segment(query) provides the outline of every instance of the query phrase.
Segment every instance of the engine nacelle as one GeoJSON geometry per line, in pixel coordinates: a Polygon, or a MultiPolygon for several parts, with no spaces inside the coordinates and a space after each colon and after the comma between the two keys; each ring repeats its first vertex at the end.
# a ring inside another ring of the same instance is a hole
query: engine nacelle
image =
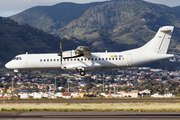
{"type": "Polygon", "coordinates": [[[67,51],[64,51],[63,53],[63,57],[71,57],[76,56],[75,51],[76,50],[71,50],[67,51]]]}
{"type": "Polygon", "coordinates": [[[91,55],[91,53],[88,47],[84,46],[78,46],[75,51],[75,54],[78,55],[82,54],[87,57],[90,57],[91,55]]]}

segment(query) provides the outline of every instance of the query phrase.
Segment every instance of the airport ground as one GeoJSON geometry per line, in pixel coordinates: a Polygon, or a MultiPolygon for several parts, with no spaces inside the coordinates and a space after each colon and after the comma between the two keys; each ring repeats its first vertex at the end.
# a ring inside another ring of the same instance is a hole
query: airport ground
{"type": "Polygon", "coordinates": [[[23,99],[17,100],[19,99],[12,100],[4,99],[0,99],[0,104],[9,103],[7,104],[12,103],[140,103],[144,102],[149,103],[180,103],[180,98],[150,98],[146,97],[148,98],[116,98],[112,99],[114,98],[108,99],[104,98],[100,99],[99,97],[99,99],[95,98],[91,98],[75,99],[23,99]]]}
{"type": "Polygon", "coordinates": [[[0,112],[0,120],[39,120],[85,120],[83,119],[90,120],[178,120],[180,119],[180,115],[179,112],[163,112],[165,113],[159,112],[140,112],[142,113],[136,112],[0,112]]]}
{"type": "Polygon", "coordinates": [[[60,99],[50,100],[52,99],[44,100],[0,100],[0,120],[25,120],[23,119],[30,120],[85,120],[83,119],[92,120],[120,120],[118,119],[125,120],[170,120],[168,119],[175,120],[180,120],[180,98],[171,98],[161,99],[163,98],[155,99],[146,99],[60,99]]]}
{"type": "Polygon", "coordinates": [[[0,100],[0,111],[57,111],[66,112],[75,111],[73,112],[82,111],[86,111],[84,112],[91,111],[107,112],[112,111],[125,111],[148,112],[148,111],[152,112],[157,111],[164,112],[168,111],[169,112],[179,112],[180,110],[180,98],[173,98],[159,99],[155,98],[157,99],[59,99],[37,100],[0,100]]]}

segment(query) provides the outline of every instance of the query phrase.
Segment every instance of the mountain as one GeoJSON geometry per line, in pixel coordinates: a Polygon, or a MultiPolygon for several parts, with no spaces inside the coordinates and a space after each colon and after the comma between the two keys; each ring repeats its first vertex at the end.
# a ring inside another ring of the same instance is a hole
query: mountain
{"type": "Polygon", "coordinates": [[[26,23],[32,26],[37,28],[42,29],[47,32],[53,32],[54,29],[58,29],[63,27],[67,25],[70,22],[75,19],[78,19],[88,8],[103,4],[106,2],[100,2],[85,4],[81,4],[71,3],[63,2],[65,3],[61,3],[51,6],[39,6],[28,9],[16,15],[11,16],[11,18],[21,24],[26,24],[26,23]]]}
{"type": "Polygon", "coordinates": [[[51,6],[39,6],[28,9],[23,12],[16,15],[9,17],[21,24],[28,24],[34,27],[44,30],[44,31],[64,38],[69,39],[79,40],[88,44],[88,46],[95,50],[103,51],[107,49],[112,51],[123,50],[119,46],[123,44],[130,45],[135,47],[140,46],[144,44],[153,37],[159,28],[159,27],[167,25],[172,25],[176,27],[173,34],[173,39],[171,43],[171,48],[176,48],[178,51],[180,48],[180,42],[178,41],[180,29],[180,12],[178,11],[179,7],[168,7],[164,5],[156,4],[151,3],[140,0],[111,0],[113,1],[98,2],[86,4],[65,3],[61,3],[51,6]]]}
{"type": "Polygon", "coordinates": [[[180,43],[178,40],[180,29],[178,16],[168,7],[166,7],[166,10],[158,5],[142,1],[127,1],[125,2],[111,2],[101,5],[90,8],[79,18],[72,21],[67,26],[56,31],[56,35],[64,36],[67,38],[75,37],[83,41],[87,41],[93,43],[93,45],[97,47],[101,44],[100,48],[101,47],[105,46],[107,38],[112,41],[115,41],[120,44],[136,44],[140,46],[144,44],[154,36],[158,29],[162,26],[171,25],[175,26],[173,37],[173,42],[171,43],[171,47],[177,47],[179,50],[179,46],[176,45],[180,43]]]}
{"type": "MultiPolygon", "coordinates": [[[[53,33],[53,31],[57,29],[62,28],[68,24],[75,19],[78,19],[87,9],[106,3],[114,1],[127,1],[125,0],[111,0],[113,1],[96,2],[84,4],[79,4],[67,2],[60,3],[52,6],[39,6],[33,7],[22,12],[16,15],[9,17],[16,21],[18,21],[19,24],[29,24],[29,25],[37,28],[42,29],[46,32],[53,33]]],[[[127,0],[130,1],[142,1],[140,0],[127,0]]]]}
{"type": "Polygon", "coordinates": [[[55,35],[48,34],[41,30],[36,28],[34,28],[26,24],[24,25],[20,25],[16,22],[10,19],[11,18],[6,18],[0,17],[0,62],[6,62],[13,58],[15,55],[20,54],[24,54],[25,52],[34,53],[46,53],[59,52],[59,43],[62,42],[63,44],[63,49],[66,50],[70,49],[74,49],[79,45],[87,45],[85,44],[77,41],[75,43],[74,40],[67,40],[64,38],[62,39],[58,37],[53,36],[55,35]]]}

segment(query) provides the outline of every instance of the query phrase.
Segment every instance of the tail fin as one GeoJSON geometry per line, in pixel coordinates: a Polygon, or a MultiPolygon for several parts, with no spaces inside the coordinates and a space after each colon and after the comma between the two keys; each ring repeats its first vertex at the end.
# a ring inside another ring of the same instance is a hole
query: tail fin
{"type": "Polygon", "coordinates": [[[147,43],[139,49],[141,50],[152,53],[162,54],[166,54],[168,49],[171,37],[174,27],[175,26],[163,26],[165,27],[161,27],[158,31],[154,38],[147,43]]]}

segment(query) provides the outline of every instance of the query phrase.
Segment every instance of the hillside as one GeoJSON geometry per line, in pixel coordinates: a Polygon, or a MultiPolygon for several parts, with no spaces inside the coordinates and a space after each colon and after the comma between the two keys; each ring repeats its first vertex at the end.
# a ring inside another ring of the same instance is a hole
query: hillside
{"type": "MultiPolygon", "coordinates": [[[[105,3],[112,2],[110,1],[105,1],[103,2],[96,2],[84,4],[79,4],[67,2],[60,3],[52,6],[39,6],[33,7],[22,12],[18,14],[11,16],[10,18],[16,21],[21,24],[28,24],[31,26],[41,29],[43,29],[45,32],[52,33],[58,29],[62,28],[68,24],[75,19],[77,19],[82,16],[83,13],[88,9],[92,7],[93,7],[104,4],[105,3]]],[[[125,0],[111,0],[114,1],[127,1],[125,0]]],[[[130,1],[142,1],[140,0],[127,0],[130,1]]]]}
{"type": "Polygon", "coordinates": [[[173,25],[176,27],[173,36],[173,42],[171,43],[171,47],[175,47],[175,45],[179,50],[179,46],[176,45],[180,43],[177,38],[180,37],[178,33],[180,32],[179,20],[174,12],[170,12],[170,8],[166,11],[157,5],[141,1],[131,2],[112,2],[101,5],[88,9],[80,18],[76,19],[71,22],[65,27],[63,29],[59,29],[56,33],[56,35],[64,36],[70,38],[75,37],[84,41],[91,41],[95,46],[99,46],[99,44],[104,45],[106,40],[104,37],[116,42],[120,44],[136,44],[140,46],[144,44],[154,36],[156,31],[162,26],[169,25],[173,25]]]}
{"type": "MultiPolygon", "coordinates": [[[[51,6],[39,6],[31,8],[23,12],[10,17],[18,22],[22,24],[26,23],[32,26],[43,30],[46,32],[62,37],[69,39],[73,39],[88,43],[88,46],[95,50],[103,51],[107,49],[112,51],[116,51],[123,50],[119,46],[123,44],[130,45],[135,47],[140,46],[144,44],[154,36],[159,27],[166,25],[174,25],[175,29],[173,35],[173,39],[171,43],[171,48],[175,48],[180,49],[178,38],[180,37],[179,31],[180,33],[180,12],[178,11],[179,7],[175,7],[173,8],[162,5],[145,2],[141,0],[114,0],[110,1],[85,4],[65,3],[61,3],[51,6]]],[[[128,45],[126,49],[129,47],[128,45]]]]}
{"type": "Polygon", "coordinates": [[[75,41],[77,42],[75,42],[71,40],[62,39],[58,37],[53,37],[55,36],[46,33],[39,29],[37,29],[33,28],[26,24],[27,25],[20,25],[16,22],[7,18],[0,17],[0,58],[0,62],[6,62],[13,58],[15,55],[19,54],[23,54],[27,52],[32,53],[46,53],[59,52],[59,43],[62,42],[63,44],[63,49],[65,50],[74,49],[79,45],[86,45],[86,44],[75,41]]]}
{"type": "Polygon", "coordinates": [[[26,23],[32,26],[37,28],[42,29],[47,32],[52,33],[54,29],[58,29],[63,27],[67,25],[70,22],[75,19],[78,19],[88,8],[103,4],[106,2],[98,2],[94,3],[84,4],[68,3],[64,2],[65,3],[61,3],[51,6],[39,6],[28,9],[16,15],[9,17],[21,24],[26,24],[26,23]]]}

